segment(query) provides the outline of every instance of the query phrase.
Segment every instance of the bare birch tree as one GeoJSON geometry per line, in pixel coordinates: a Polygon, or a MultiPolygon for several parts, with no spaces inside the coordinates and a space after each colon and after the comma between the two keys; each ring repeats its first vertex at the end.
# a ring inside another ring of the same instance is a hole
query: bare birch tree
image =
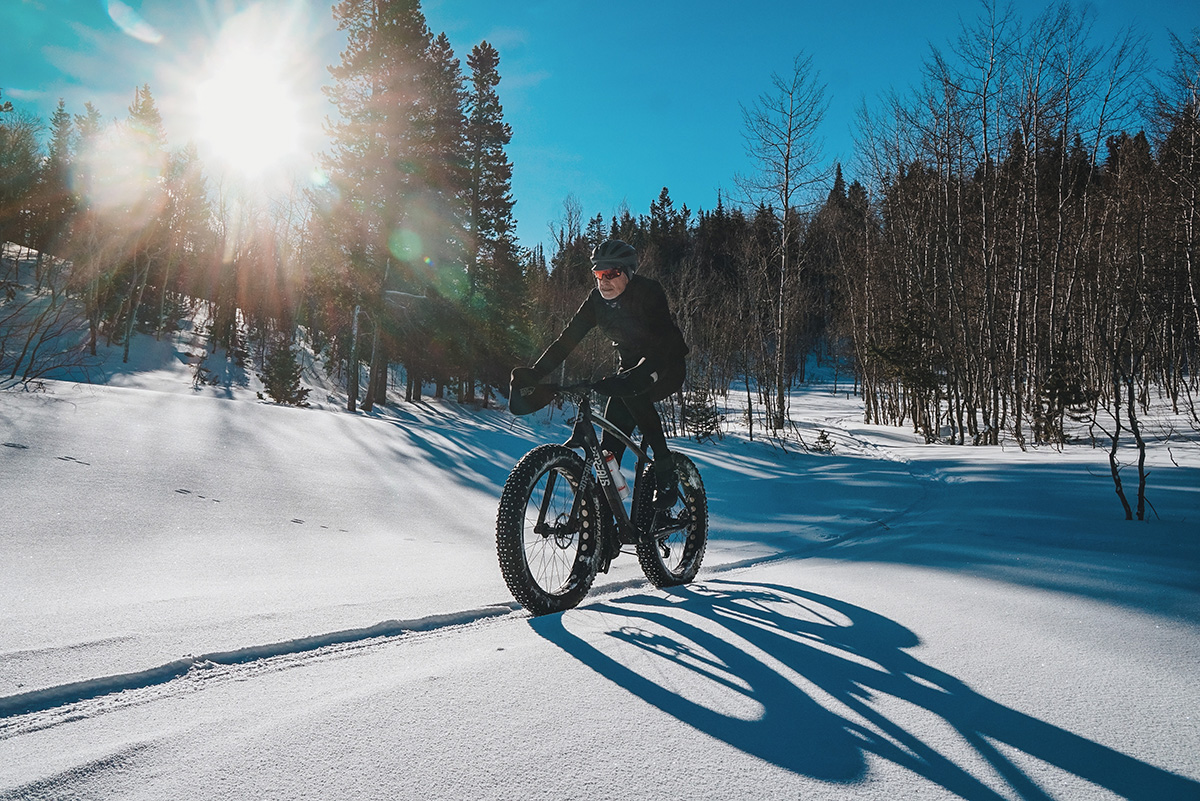
{"type": "Polygon", "coordinates": [[[795,58],[789,75],[772,74],[772,88],[758,97],[753,105],[742,108],[747,151],[758,170],[752,175],[739,177],[738,183],[751,199],[772,207],[781,218],[774,314],[774,376],[775,406],[770,423],[774,430],[781,430],[787,422],[787,398],[790,381],[787,368],[791,336],[789,314],[797,274],[803,265],[795,263],[797,206],[806,201],[812,189],[826,180],[827,169],[821,163],[823,142],[816,133],[828,107],[825,89],[812,65],[812,59],[799,54],[795,58]]]}

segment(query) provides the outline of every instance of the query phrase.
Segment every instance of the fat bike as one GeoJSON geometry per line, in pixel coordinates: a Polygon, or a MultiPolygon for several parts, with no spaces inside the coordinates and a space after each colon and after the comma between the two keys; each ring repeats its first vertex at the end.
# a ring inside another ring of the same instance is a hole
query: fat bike
{"type": "Polygon", "coordinates": [[[696,577],[707,545],[708,525],[707,497],[700,474],[691,458],[673,451],[677,481],[677,501],[669,510],[654,507],[657,478],[653,462],[645,450],[592,408],[591,384],[568,386],[539,385],[539,389],[575,406],[573,433],[565,444],[542,444],[521,457],[507,478],[501,497],[496,521],[496,543],[501,572],[516,601],[536,616],[575,608],[589,592],[598,573],[607,572],[612,561],[631,547],[646,577],[658,588],[687,584],[696,577]],[[637,459],[630,493],[614,460],[610,462],[601,450],[597,427],[618,438],[637,459]]]}

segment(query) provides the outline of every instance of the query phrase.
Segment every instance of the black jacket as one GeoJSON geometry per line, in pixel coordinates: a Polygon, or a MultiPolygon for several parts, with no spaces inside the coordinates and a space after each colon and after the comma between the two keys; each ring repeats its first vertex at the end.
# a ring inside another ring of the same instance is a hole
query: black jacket
{"type": "Polygon", "coordinates": [[[541,376],[547,375],[566,358],[592,328],[598,327],[603,334],[611,339],[619,354],[622,369],[632,368],[643,359],[654,369],[665,368],[682,363],[689,349],[670,312],[665,293],[658,281],[634,274],[622,294],[607,302],[594,287],[568,325],[532,367],[541,376]]]}

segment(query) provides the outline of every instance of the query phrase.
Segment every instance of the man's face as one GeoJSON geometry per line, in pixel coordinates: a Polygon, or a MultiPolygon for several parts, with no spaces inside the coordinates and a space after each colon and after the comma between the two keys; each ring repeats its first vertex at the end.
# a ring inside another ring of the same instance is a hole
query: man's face
{"type": "Polygon", "coordinates": [[[598,289],[602,297],[606,300],[613,300],[622,294],[629,282],[629,277],[625,272],[614,270],[594,270],[598,289]]]}

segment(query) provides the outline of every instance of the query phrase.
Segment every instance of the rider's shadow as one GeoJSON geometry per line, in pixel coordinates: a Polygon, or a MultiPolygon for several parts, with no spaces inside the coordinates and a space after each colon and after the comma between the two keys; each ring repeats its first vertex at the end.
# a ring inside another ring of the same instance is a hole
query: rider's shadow
{"type": "Polygon", "coordinates": [[[1048,793],[993,743],[1001,743],[1130,799],[1200,798],[1200,784],[1136,759],[983,697],[959,680],[912,657],[906,650],[919,644],[916,635],[893,620],[846,602],[793,588],[756,583],[711,581],[664,596],[640,595],[586,607],[621,621],[610,641],[595,644],[567,630],[562,614],[533,619],[533,629],[606,677],[666,713],[741,750],[796,773],[829,782],[854,783],[866,777],[868,753],[890,760],[966,799],[1007,798],[923,739],[880,709],[896,707],[896,700],[924,709],[919,718],[926,723],[931,712],[942,729],[949,727],[1022,798],[1048,798],[1048,793]],[[702,675],[712,689],[704,699],[691,690],[698,682],[662,682],[663,671],[648,667],[644,657],[630,657],[628,648],[663,659],[674,669],[702,675]],[[757,714],[739,714],[751,705],[757,714]]]}

